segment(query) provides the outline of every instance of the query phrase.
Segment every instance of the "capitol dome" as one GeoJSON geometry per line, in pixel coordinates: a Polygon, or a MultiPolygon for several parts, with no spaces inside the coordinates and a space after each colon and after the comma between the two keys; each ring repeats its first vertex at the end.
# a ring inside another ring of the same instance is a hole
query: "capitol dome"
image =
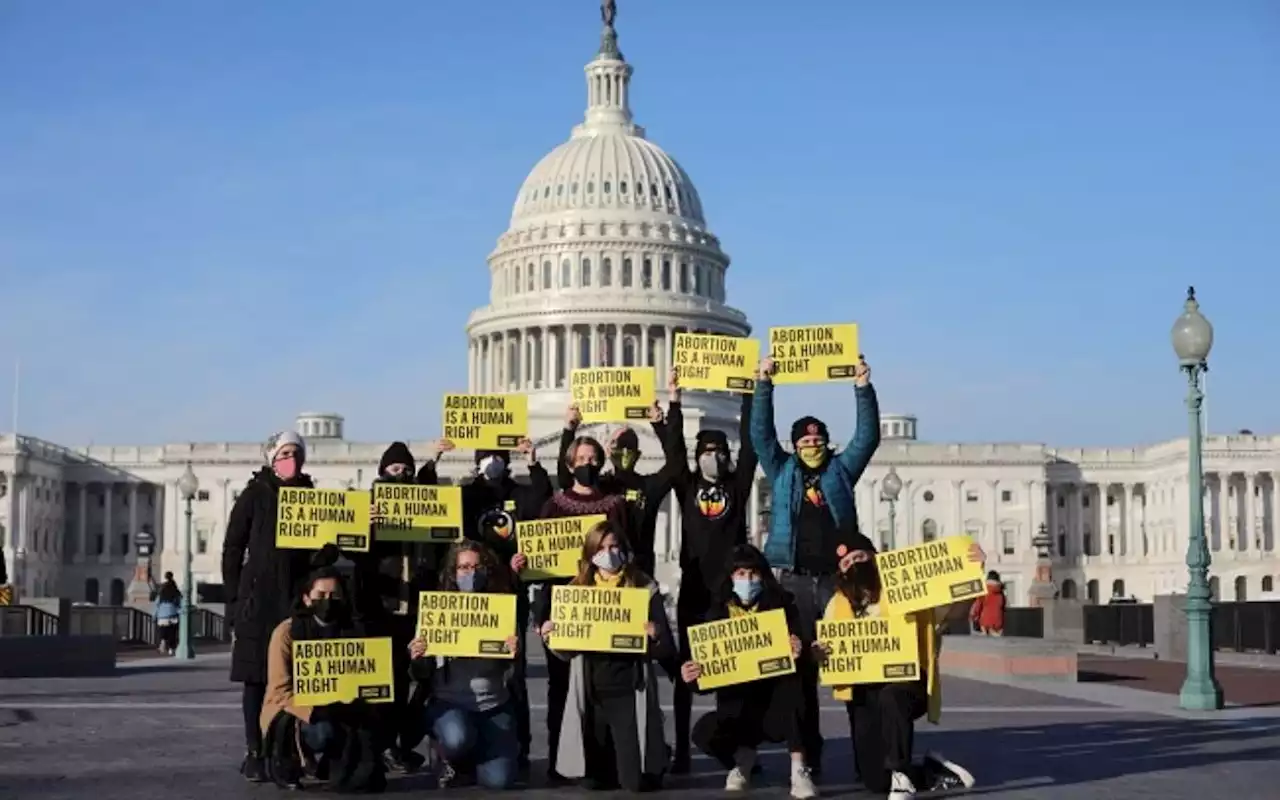
{"type": "MultiPolygon", "coordinates": [[[[605,23],[597,56],[586,65],[587,105],[583,121],[572,129],[570,138],[541,159],[521,184],[508,225],[489,257],[490,303],[472,313],[468,322],[470,391],[476,393],[522,392],[530,395],[531,425],[544,416],[557,432],[568,398],[568,375],[573,368],[597,366],[654,366],[663,385],[677,332],[703,332],[745,336],[752,330],[744,313],[726,304],[726,276],[731,260],[707,225],[701,200],[688,173],[634,122],[630,105],[631,66],[619,50],[611,15],[605,23]]],[[[737,414],[737,397],[698,392],[696,398],[686,398],[686,409],[729,421],[737,414]]]]}

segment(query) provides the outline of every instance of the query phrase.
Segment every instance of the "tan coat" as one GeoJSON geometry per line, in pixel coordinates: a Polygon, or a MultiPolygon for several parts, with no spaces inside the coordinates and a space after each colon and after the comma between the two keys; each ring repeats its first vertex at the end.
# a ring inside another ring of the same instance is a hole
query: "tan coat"
{"type": "Polygon", "coordinates": [[[296,717],[303,723],[309,722],[312,711],[312,707],[295,705],[293,692],[292,645],[293,641],[291,635],[292,617],[279,623],[272,633],[267,650],[267,681],[265,697],[259,723],[264,736],[272,722],[280,711],[285,711],[296,717]]]}

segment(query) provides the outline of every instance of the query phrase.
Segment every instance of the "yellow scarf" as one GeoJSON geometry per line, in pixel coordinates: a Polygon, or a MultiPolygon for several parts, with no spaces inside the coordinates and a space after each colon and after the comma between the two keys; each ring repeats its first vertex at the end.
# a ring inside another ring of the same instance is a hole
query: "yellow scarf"
{"type": "Polygon", "coordinates": [[[616,574],[610,579],[597,570],[594,574],[593,579],[593,585],[608,588],[619,588],[622,577],[622,572],[616,574]]]}
{"type": "Polygon", "coordinates": [[[743,608],[737,602],[730,601],[728,604],[728,612],[729,618],[734,618],[741,617],[756,613],[756,608],[753,606],[749,608],[743,608]]]}
{"type": "MultiPolygon", "coordinates": [[[[938,670],[937,647],[938,642],[936,621],[932,609],[913,615],[917,628],[923,672],[927,675],[928,710],[927,717],[930,722],[935,724],[939,723],[941,712],[941,684],[938,670]]],[[[836,592],[826,609],[823,618],[830,619],[852,619],[855,615],[852,605],[842,593],[836,592]]],[[[836,687],[834,691],[834,698],[845,703],[852,699],[852,687],[836,687]]],[[[879,607],[874,605],[867,608],[868,616],[880,616],[879,607]]]]}

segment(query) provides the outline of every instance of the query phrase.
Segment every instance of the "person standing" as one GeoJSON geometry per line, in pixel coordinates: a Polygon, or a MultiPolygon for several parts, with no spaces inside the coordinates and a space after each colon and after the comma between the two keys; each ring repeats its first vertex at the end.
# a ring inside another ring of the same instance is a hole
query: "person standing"
{"type": "Polygon", "coordinates": [[[234,632],[230,679],[243,685],[242,700],[246,754],[240,771],[252,783],[266,780],[262,755],[262,736],[259,724],[267,683],[267,655],[269,639],[279,623],[289,618],[310,572],[311,551],[276,548],[275,537],[279,490],[283,487],[313,488],[312,477],[302,472],[306,457],[305,441],[294,431],[282,431],[271,436],[262,449],[267,464],[253,475],[231,509],[221,559],[223,583],[227,593],[227,615],[234,632]]]}
{"type": "MultiPolygon", "coordinates": [[[[682,530],[680,555],[681,579],[676,605],[681,664],[691,659],[687,628],[705,621],[708,613],[719,597],[734,548],[747,543],[747,517],[758,460],[750,438],[752,396],[744,393],[740,418],[739,449],[736,466],[731,457],[728,439],[722,430],[702,429],[695,436],[694,469],[690,468],[683,432],[681,392],[674,369],[668,381],[672,397],[667,414],[670,435],[664,444],[669,462],[679,464],[672,479],[682,516],[682,530]]],[[[679,679],[674,686],[675,745],[674,774],[689,772],[692,693],[687,683],[679,679]]]]}
{"type": "MultiPolygon", "coordinates": [[[[626,533],[634,548],[637,568],[653,576],[656,563],[655,533],[659,511],[663,501],[672,488],[674,473],[684,462],[673,462],[669,457],[657,472],[647,475],[639,474],[635,469],[641,454],[637,432],[627,425],[616,430],[610,437],[605,453],[613,471],[601,475],[600,488],[603,493],[621,495],[626,502],[627,522],[626,533]]],[[[561,439],[557,473],[558,485],[568,487],[574,480],[566,456],[577,435],[581,420],[580,412],[576,404],[569,407],[561,439]]],[[[669,428],[656,401],[650,409],[649,418],[653,432],[664,448],[669,428]]]]}
{"type": "Polygon", "coordinates": [[[794,422],[790,431],[791,454],[779,444],[775,423],[772,376],[776,367],[772,358],[763,359],[754,393],[750,437],[767,480],[771,481],[774,510],[764,552],[772,568],[779,570],[781,585],[795,598],[806,651],[799,663],[805,698],[805,753],[814,774],[821,773],[822,742],[818,705],[818,665],[808,646],[816,639],[816,626],[832,596],[841,565],[852,563],[855,553],[874,554],[874,545],[858,531],[854,488],[880,443],[879,406],[866,361],[860,356],[854,377],[857,414],[855,433],[847,446],[837,454],[831,447],[826,424],[814,416],[804,416],[794,422]]]}
{"type": "Polygon", "coordinates": [[[178,642],[182,599],[183,595],[177,586],[172,572],[165,572],[163,581],[157,594],[154,612],[154,618],[160,640],[159,645],[160,652],[170,655],[175,655],[178,642]]]}
{"type": "MultiPolygon", "coordinates": [[[[538,519],[544,505],[553,494],[549,474],[539,462],[533,442],[526,438],[520,441],[517,451],[527,459],[529,483],[519,483],[511,477],[509,467],[511,452],[504,450],[476,450],[475,457],[478,473],[474,480],[462,487],[464,537],[488,546],[498,557],[499,561],[518,575],[521,565],[517,564],[516,526],[519,521],[538,519]]],[[[529,700],[526,683],[527,665],[526,635],[530,616],[529,587],[517,582],[517,627],[518,649],[511,689],[515,697],[517,730],[520,747],[518,762],[522,771],[528,767],[531,738],[529,715],[529,700]]]]}
{"type": "Polygon", "coordinates": [[[975,630],[989,636],[1002,636],[1005,622],[1006,597],[999,572],[992,570],[986,574],[986,593],[973,601],[970,612],[970,618],[975,630]]]}

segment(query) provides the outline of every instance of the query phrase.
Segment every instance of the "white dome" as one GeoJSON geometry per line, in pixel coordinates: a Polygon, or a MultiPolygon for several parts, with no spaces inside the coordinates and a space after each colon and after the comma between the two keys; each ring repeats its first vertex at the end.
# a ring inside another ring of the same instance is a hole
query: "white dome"
{"type": "Polygon", "coordinates": [[[585,131],[557,147],[537,164],[522,185],[513,209],[512,224],[537,215],[589,210],[637,212],[679,217],[701,228],[705,223],[701,203],[692,181],[678,163],[653,142],[624,129],[608,129],[600,131],[585,131]]]}

